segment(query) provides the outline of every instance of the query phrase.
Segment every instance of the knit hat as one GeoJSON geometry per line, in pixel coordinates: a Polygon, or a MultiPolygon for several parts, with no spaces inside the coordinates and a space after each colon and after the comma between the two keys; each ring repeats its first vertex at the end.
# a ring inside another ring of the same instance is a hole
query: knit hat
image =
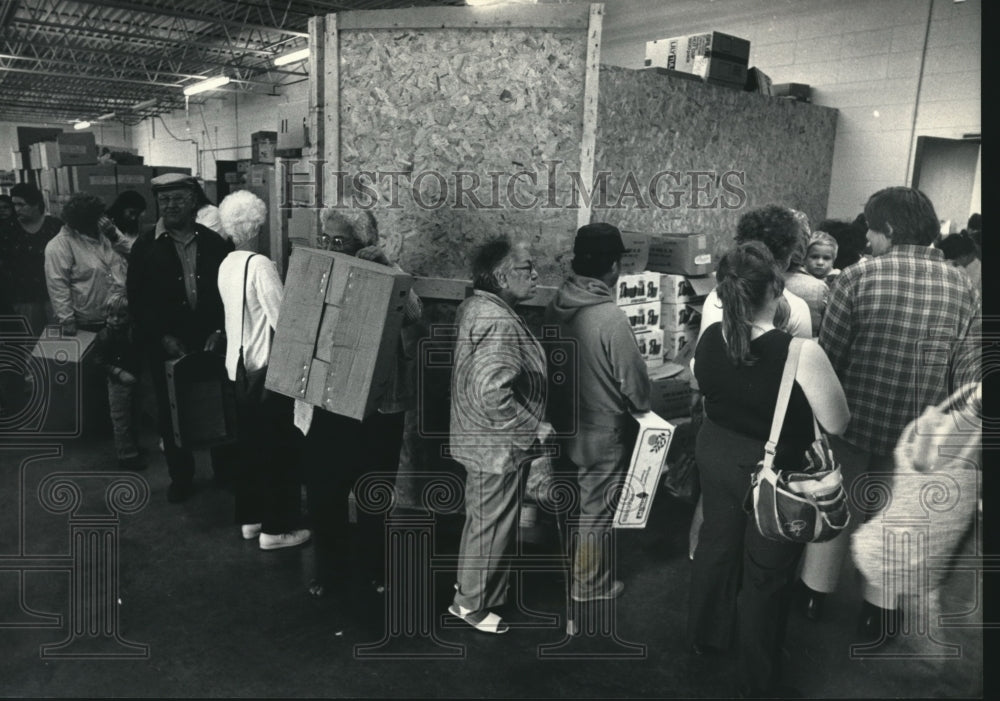
{"type": "Polygon", "coordinates": [[[577,232],[575,239],[573,253],[578,254],[620,254],[626,251],[619,229],[612,225],[605,223],[593,223],[581,227],[577,232]]]}

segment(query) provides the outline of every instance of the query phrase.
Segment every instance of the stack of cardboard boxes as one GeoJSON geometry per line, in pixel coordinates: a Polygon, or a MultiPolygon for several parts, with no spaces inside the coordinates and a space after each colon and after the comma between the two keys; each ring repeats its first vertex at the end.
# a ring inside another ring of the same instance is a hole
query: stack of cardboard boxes
{"type": "Polygon", "coordinates": [[[652,410],[662,417],[675,417],[684,415],[689,411],[690,391],[688,380],[680,376],[693,354],[700,326],[702,306],[705,297],[715,284],[707,238],[704,234],[638,234],[623,232],[628,251],[623,259],[622,269],[628,271],[619,278],[615,292],[618,304],[628,319],[648,368],[652,385],[652,410]],[[639,254],[632,253],[633,245],[641,250],[639,254]],[[635,272],[636,265],[641,266],[641,271],[635,272]]]}
{"type": "Polygon", "coordinates": [[[697,76],[709,83],[742,90],[747,82],[750,41],[715,31],[706,33],[666,38],[647,42],[645,64],[647,68],[664,69],[697,76]]]}

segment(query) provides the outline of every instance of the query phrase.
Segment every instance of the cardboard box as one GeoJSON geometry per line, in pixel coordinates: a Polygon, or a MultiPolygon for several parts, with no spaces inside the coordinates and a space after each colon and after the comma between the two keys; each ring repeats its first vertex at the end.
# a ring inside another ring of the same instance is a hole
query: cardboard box
{"type": "Polygon", "coordinates": [[[686,275],[668,274],[660,274],[660,284],[662,304],[684,304],[690,301],[696,297],[694,290],[686,275]]]}
{"type": "Polygon", "coordinates": [[[57,187],[59,194],[69,194],[74,193],[72,177],[72,171],[70,166],[62,166],[56,170],[57,187]]]}
{"type": "Polygon", "coordinates": [[[59,146],[55,141],[49,142],[40,142],[33,146],[37,152],[38,157],[32,159],[32,167],[38,169],[53,169],[60,166],[59,146]]]}
{"type": "Polygon", "coordinates": [[[710,58],[698,57],[694,60],[692,72],[696,75],[701,76],[708,83],[733,87],[743,90],[747,79],[747,68],[746,64],[715,57],[710,58]]]}
{"type": "Polygon", "coordinates": [[[255,164],[272,164],[274,163],[278,134],[274,131],[259,131],[251,134],[251,162],[255,164]]]}
{"type": "Polygon", "coordinates": [[[393,375],[405,301],[414,279],[395,269],[346,255],[315,249],[297,247],[291,252],[284,296],[274,339],[266,382],[268,389],[306,402],[340,415],[360,420],[376,411],[393,375]]]}
{"type": "Polygon", "coordinates": [[[771,78],[757,67],[751,67],[747,73],[747,80],[744,87],[746,91],[755,92],[763,95],[770,96],[773,94],[772,89],[772,82],[771,78]]]}
{"type": "Polygon", "coordinates": [[[644,528],[647,521],[665,463],[674,431],[674,426],[650,410],[650,412],[632,413],[639,424],[639,430],[621,495],[616,508],[613,525],[614,528],[644,528]]]}
{"type": "Polygon", "coordinates": [[[616,288],[616,300],[619,305],[640,303],[658,300],[661,296],[660,277],[657,273],[643,272],[633,274],[621,275],[618,280],[616,288]]]}
{"type": "Polygon", "coordinates": [[[648,263],[647,268],[652,271],[690,276],[702,276],[712,272],[712,256],[708,246],[708,240],[705,234],[669,234],[650,235],[648,263]]]}
{"type": "Polygon", "coordinates": [[[39,174],[39,178],[38,182],[40,191],[46,192],[50,195],[55,195],[59,194],[57,179],[57,169],[42,169],[39,174]]]}
{"type": "Polygon", "coordinates": [[[117,196],[117,186],[116,165],[94,165],[90,166],[70,166],[71,185],[74,193],[79,192],[90,193],[103,199],[107,205],[111,204],[117,196]]]}
{"type": "Polygon", "coordinates": [[[686,375],[682,373],[683,367],[672,363],[668,363],[663,366],[654,370],[649,373],[651,388],[651,410],[662,416],[669,418],[686,416],[690,414],[691,406],[692,389],[686,375]]]}
{"type": "Polygon", "coordinates": [[[696,326],[672,331],[664,331],[664,359],[682,365],[687,365],[693,355],[697,340],[699,330],[696,326]]]}
{"type": "Polygon", "coordinates": [[[701,314],[688,304],[661,304],[661,327],[667,334],[671,334],[691,328],[699,328],[701,320],[701,314]]]}
{"type": "Polygon", "coordinates": [[[625,313],[633,332],[659,328],[660,322],[660,305],[659,301],[628,305],[621,305],[620,308],[625,313]]]}
{"type": "Polygon", "coordinates": [[[772,84],[771,88],[773,97],[789,97],[799,101],[808,103],[811,102],[811,88],[808,84],[788,83],[783,83],[779,84],[772,84]]]}
{"type": "Polygon", "coordinates": [[[632,274],[645,271],[647,266],[649,239],[648,234],[635,232],[623,232],[620,233],[626,250],[622,255],[620,266],[622,274],[632,274]]]}
{"type": "Polygon", "coordinates": [[[167,173],[181,173],[187,175],[191,175],[192,173],[191,168],[168,166],[152,166],[153,173],[152,176],[154,178],[167,173]]]}
{"type": "Polygon", "coordinates": [[[664,333],[663,329],[657,328],[655,329],[649,329],[635,333],[635,337],[641,354],[643,359],[647,361],[648,368],[650,361],[657,361],[662,365],[664,352],[664,333]]]}
{"type": "Polygon", "coordinates": [[[49,167],[57,167],[67,165],[89,165],[97,163],[97,152],[95,135],[90,132],[80,132],[75,131],[59,134],[56,138],[58,162],[49,167]]]}
{"type": "Polygon", "coordinates": [[[750,41],[720,32],[705,33],[674,37],[646,42],[645,66],[656,66],[695,74],[694,66],[696,58],[720,58],[747,66],[749,57],[750,41]]]}
{"type": "Polygon", "coordinates": [[[12,161],[12,170],[20,170],[24,168],[24,160],[22,152],[19,150],[15,151],[11,151],[12,161]]]}

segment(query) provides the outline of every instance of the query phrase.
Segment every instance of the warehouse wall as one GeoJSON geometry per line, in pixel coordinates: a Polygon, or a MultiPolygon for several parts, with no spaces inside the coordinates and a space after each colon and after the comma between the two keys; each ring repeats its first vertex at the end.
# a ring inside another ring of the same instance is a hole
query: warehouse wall
{"type": "Polygon", "coordinates": [[[881,187],[910,183],[916,135],[961,138],[964,134],[981,132],[981,0],[878,0],[837,0],[716,0],[710,4],[695,0],[675,0],[667,4],[656,0],[609,0],[602,42],[602,63],[635,68],[642,67],[646,40],[716,29],[751,40],[750,65],[759,67],[776,82],[798,82],[813,85],[813,103],[840,109],[828,209],[828,216],[854,217],[870,194],[881,187]]]}
{"type": "MultiPolygon", "coordinates": [[[[18,149],[17,126],[46,127],[59,128],[65,131],[73,131],[66,122],[6,122],[0,121],[0,151],[2,155],[0,162],[0,170],[11,170],[13,166],[9,152],[18,149]]],[[[131,139],[132,129],[113,122],[106,125],[98,124],[86,130],[95,134],[96,143],[111,146],[132,147],[131,139]]]]}
{"type": "Polygon", "coordinates": [[[280,95],[266,95],[236,92],[214,93],[220,97],[210,97],[202,104],[193,104],[187,112],[180,110],[152,119],[147,119],[133,128],[132,139],[148,164],[188,167],[207,180],[215,180],[215,160],[236,160],[250,158],[250,135],[257,131],[278,131],[278,110],[287,105],[300,105],[304,115],[307,111],[308,81],[282,86],[280,95]]]}

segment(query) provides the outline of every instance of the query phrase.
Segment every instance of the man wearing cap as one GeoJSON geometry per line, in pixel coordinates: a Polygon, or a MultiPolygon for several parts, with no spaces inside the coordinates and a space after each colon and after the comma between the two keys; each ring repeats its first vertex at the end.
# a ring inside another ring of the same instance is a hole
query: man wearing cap
{"type": "Polygon", "coordinates": [[[577,382],[555,382],[556,374],[550,376],[548,418],[558,435],[566,436],[562,442],[563,452],[560,471],[572,475],[579,489],[580,538],[574,554],[571,596],[576,601],[617,598],[625,588],[622,582],[612,580],[612,565],[605,542],[611,537],[614,495],[625,474],[638,427],[629,412],[650,410],[650,384],[645,364],[625,313],[617,306],[612,292],[620,274],[620,259],[625,250],[619,230],[608,223],[595,223],[579,228],[574,243],[573,273],[566,279],[547,308],[543,323],[557,325],[562,337],[575,341],[575,371],[567,374],[577,382]]]}
{"type": "Polygon", "coordinates": [[[215,232],[195,222],[197,181],[189,175],[170,173],[153,178],[152,185],[161,216],[152,229],[141,236],[134,245],[130,257],[126,284],[129,304],[149,360],[158,407],[160,431],[171,480],[168,496],[170,502],[184,501],[193,493],[194,461],[192,451],[179,448],[173,441],[164,362],[198,350],[221,352],[224,348],[224,311],[217,284],[219,265],[235,246],[215,232]]]}

